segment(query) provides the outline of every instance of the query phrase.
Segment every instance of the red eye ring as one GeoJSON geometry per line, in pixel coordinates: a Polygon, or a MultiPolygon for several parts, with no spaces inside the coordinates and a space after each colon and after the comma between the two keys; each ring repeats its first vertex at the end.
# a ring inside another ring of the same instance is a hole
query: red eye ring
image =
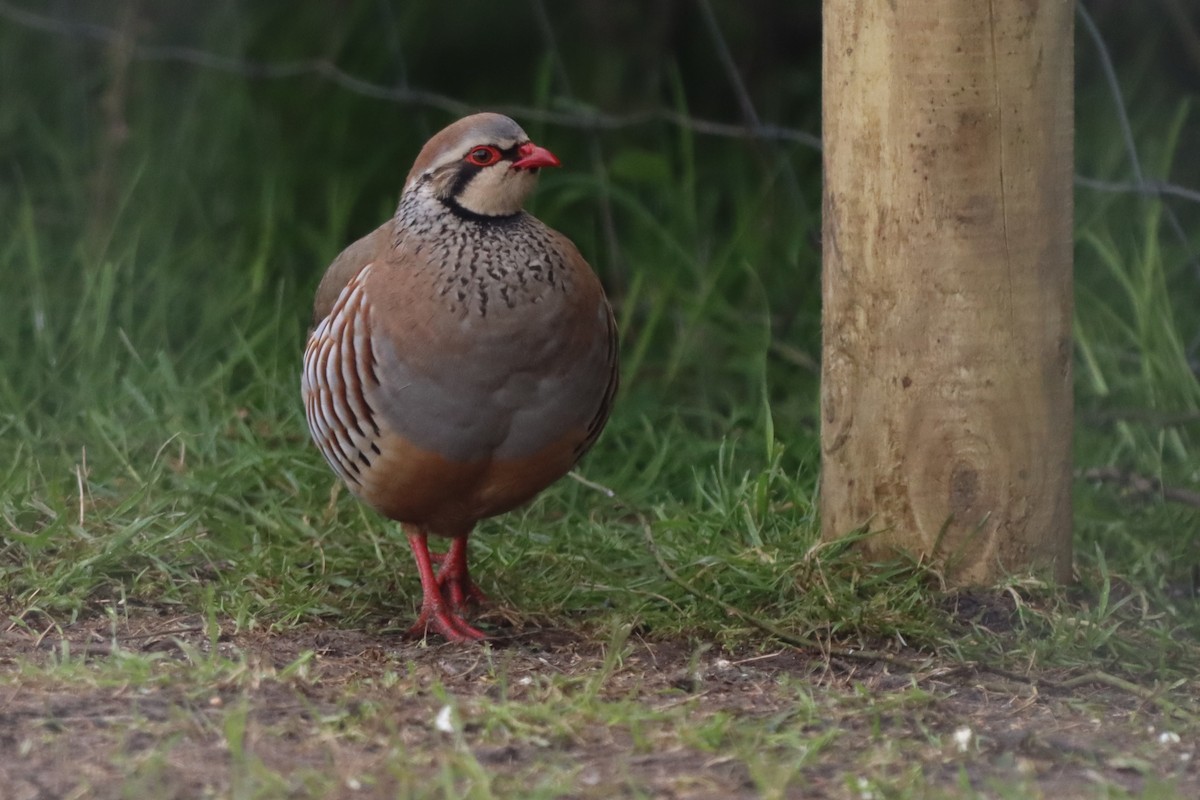
{"type": "Polygon", "coordinates": [[[501,153],[495,146],[488,145],[473,148],[467,155],[465,160],[469,163],[476,166],[483,167],[489,166],[498,162],[501,158],[501,153]]]}

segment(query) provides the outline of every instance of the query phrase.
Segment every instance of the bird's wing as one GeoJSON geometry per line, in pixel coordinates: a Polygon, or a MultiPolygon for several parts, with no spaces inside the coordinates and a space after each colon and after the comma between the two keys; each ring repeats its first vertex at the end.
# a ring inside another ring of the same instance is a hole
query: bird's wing
{"type": "Polygon", "coordinates": [[[346,247],[334,260],[326,271],[317,289],[314,307],[313,322],[314,326],[328,316],[342,291],[349,283],[364,267],[383,256],[390,244],[392,228],[392,220],[346,247]]]}

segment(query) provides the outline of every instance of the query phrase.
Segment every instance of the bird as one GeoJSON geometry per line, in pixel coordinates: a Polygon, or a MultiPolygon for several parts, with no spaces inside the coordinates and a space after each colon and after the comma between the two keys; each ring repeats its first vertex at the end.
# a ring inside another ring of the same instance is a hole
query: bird
{"type": "Polygon", "coordinates": [[[424,144],[406,178],[394,216],[347,247],[332,261],[316,289],[312,325],[303,354],[301,390],[310,436],[334,472],[360,501],[401,526],[413,553],[422,589],[420,612],[408,634],[425,638],[431,631],[452,642],[472,642],[489,638],[465,618],[470,606],[486,599],[468,573],[468,538],[478,522],[522,506],[569,471],[594,444],[609,418],[619,381],[617,324],[600,280],[572,241],[523,209],[542,168],[561,166],[554,153],[534,143],[515,121],[498,113],[477,113],[450,124],[424,144]],[[445,553],[430,552],[430,535],[450,539],[445,553]]]}

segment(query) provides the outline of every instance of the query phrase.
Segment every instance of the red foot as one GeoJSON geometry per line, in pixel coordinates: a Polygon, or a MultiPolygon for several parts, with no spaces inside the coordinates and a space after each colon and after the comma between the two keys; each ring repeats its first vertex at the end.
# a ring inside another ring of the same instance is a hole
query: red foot
{"type": "Polygon", "coordinates": [[[466,622],[461,615],[448,610],[438,603],[431,606],[423,603],[417,622],[408,631],[408,635],[417,638],[425,638],[430,631],[439,634],[449,642],[466,643],[488,639],[487,634],[466,622]]]}
{"type": "Polygon", "coordinates": [[[436,580],[441,595],[455,611],[461,612],[469,603],[481,604],[487,602],[487,597],[470,578],[467,563],[467,536],[453,538],[449,551],[445,554],[431,554],[431,559],[440,565],[436,580]]]}
{"type": "Polygon", "coordinates": [[[424,638],[431,629],[449,641],[463,643],[487,639],[486,633],[467,623],[461,613],[468,602],[482,602],[486,597],[470,579],[466,561],[466,535],[454,538],[449,551],[444,555],[433,555],[428,551],[427,536],[423,531],[408,532],[408,537],[417,565],[423,592],[423,600],[418,620],[408,631],[409,635],[424,638]],[[435,561],[441,565],[436,577],[432,566],[435,561]]]}

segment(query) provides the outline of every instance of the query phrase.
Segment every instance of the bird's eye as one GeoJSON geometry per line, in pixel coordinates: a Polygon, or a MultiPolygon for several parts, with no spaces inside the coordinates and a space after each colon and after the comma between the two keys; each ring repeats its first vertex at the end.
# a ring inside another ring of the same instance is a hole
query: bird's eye
{"type": "Polygon", "coordinates": [[[477,166],[484,167],[494,164],[500,160],[501,156],[500,152],[496,147],[490,146],[483,146],[472,149],[468,154],[466,160],[470,163],[477,166]]]}

